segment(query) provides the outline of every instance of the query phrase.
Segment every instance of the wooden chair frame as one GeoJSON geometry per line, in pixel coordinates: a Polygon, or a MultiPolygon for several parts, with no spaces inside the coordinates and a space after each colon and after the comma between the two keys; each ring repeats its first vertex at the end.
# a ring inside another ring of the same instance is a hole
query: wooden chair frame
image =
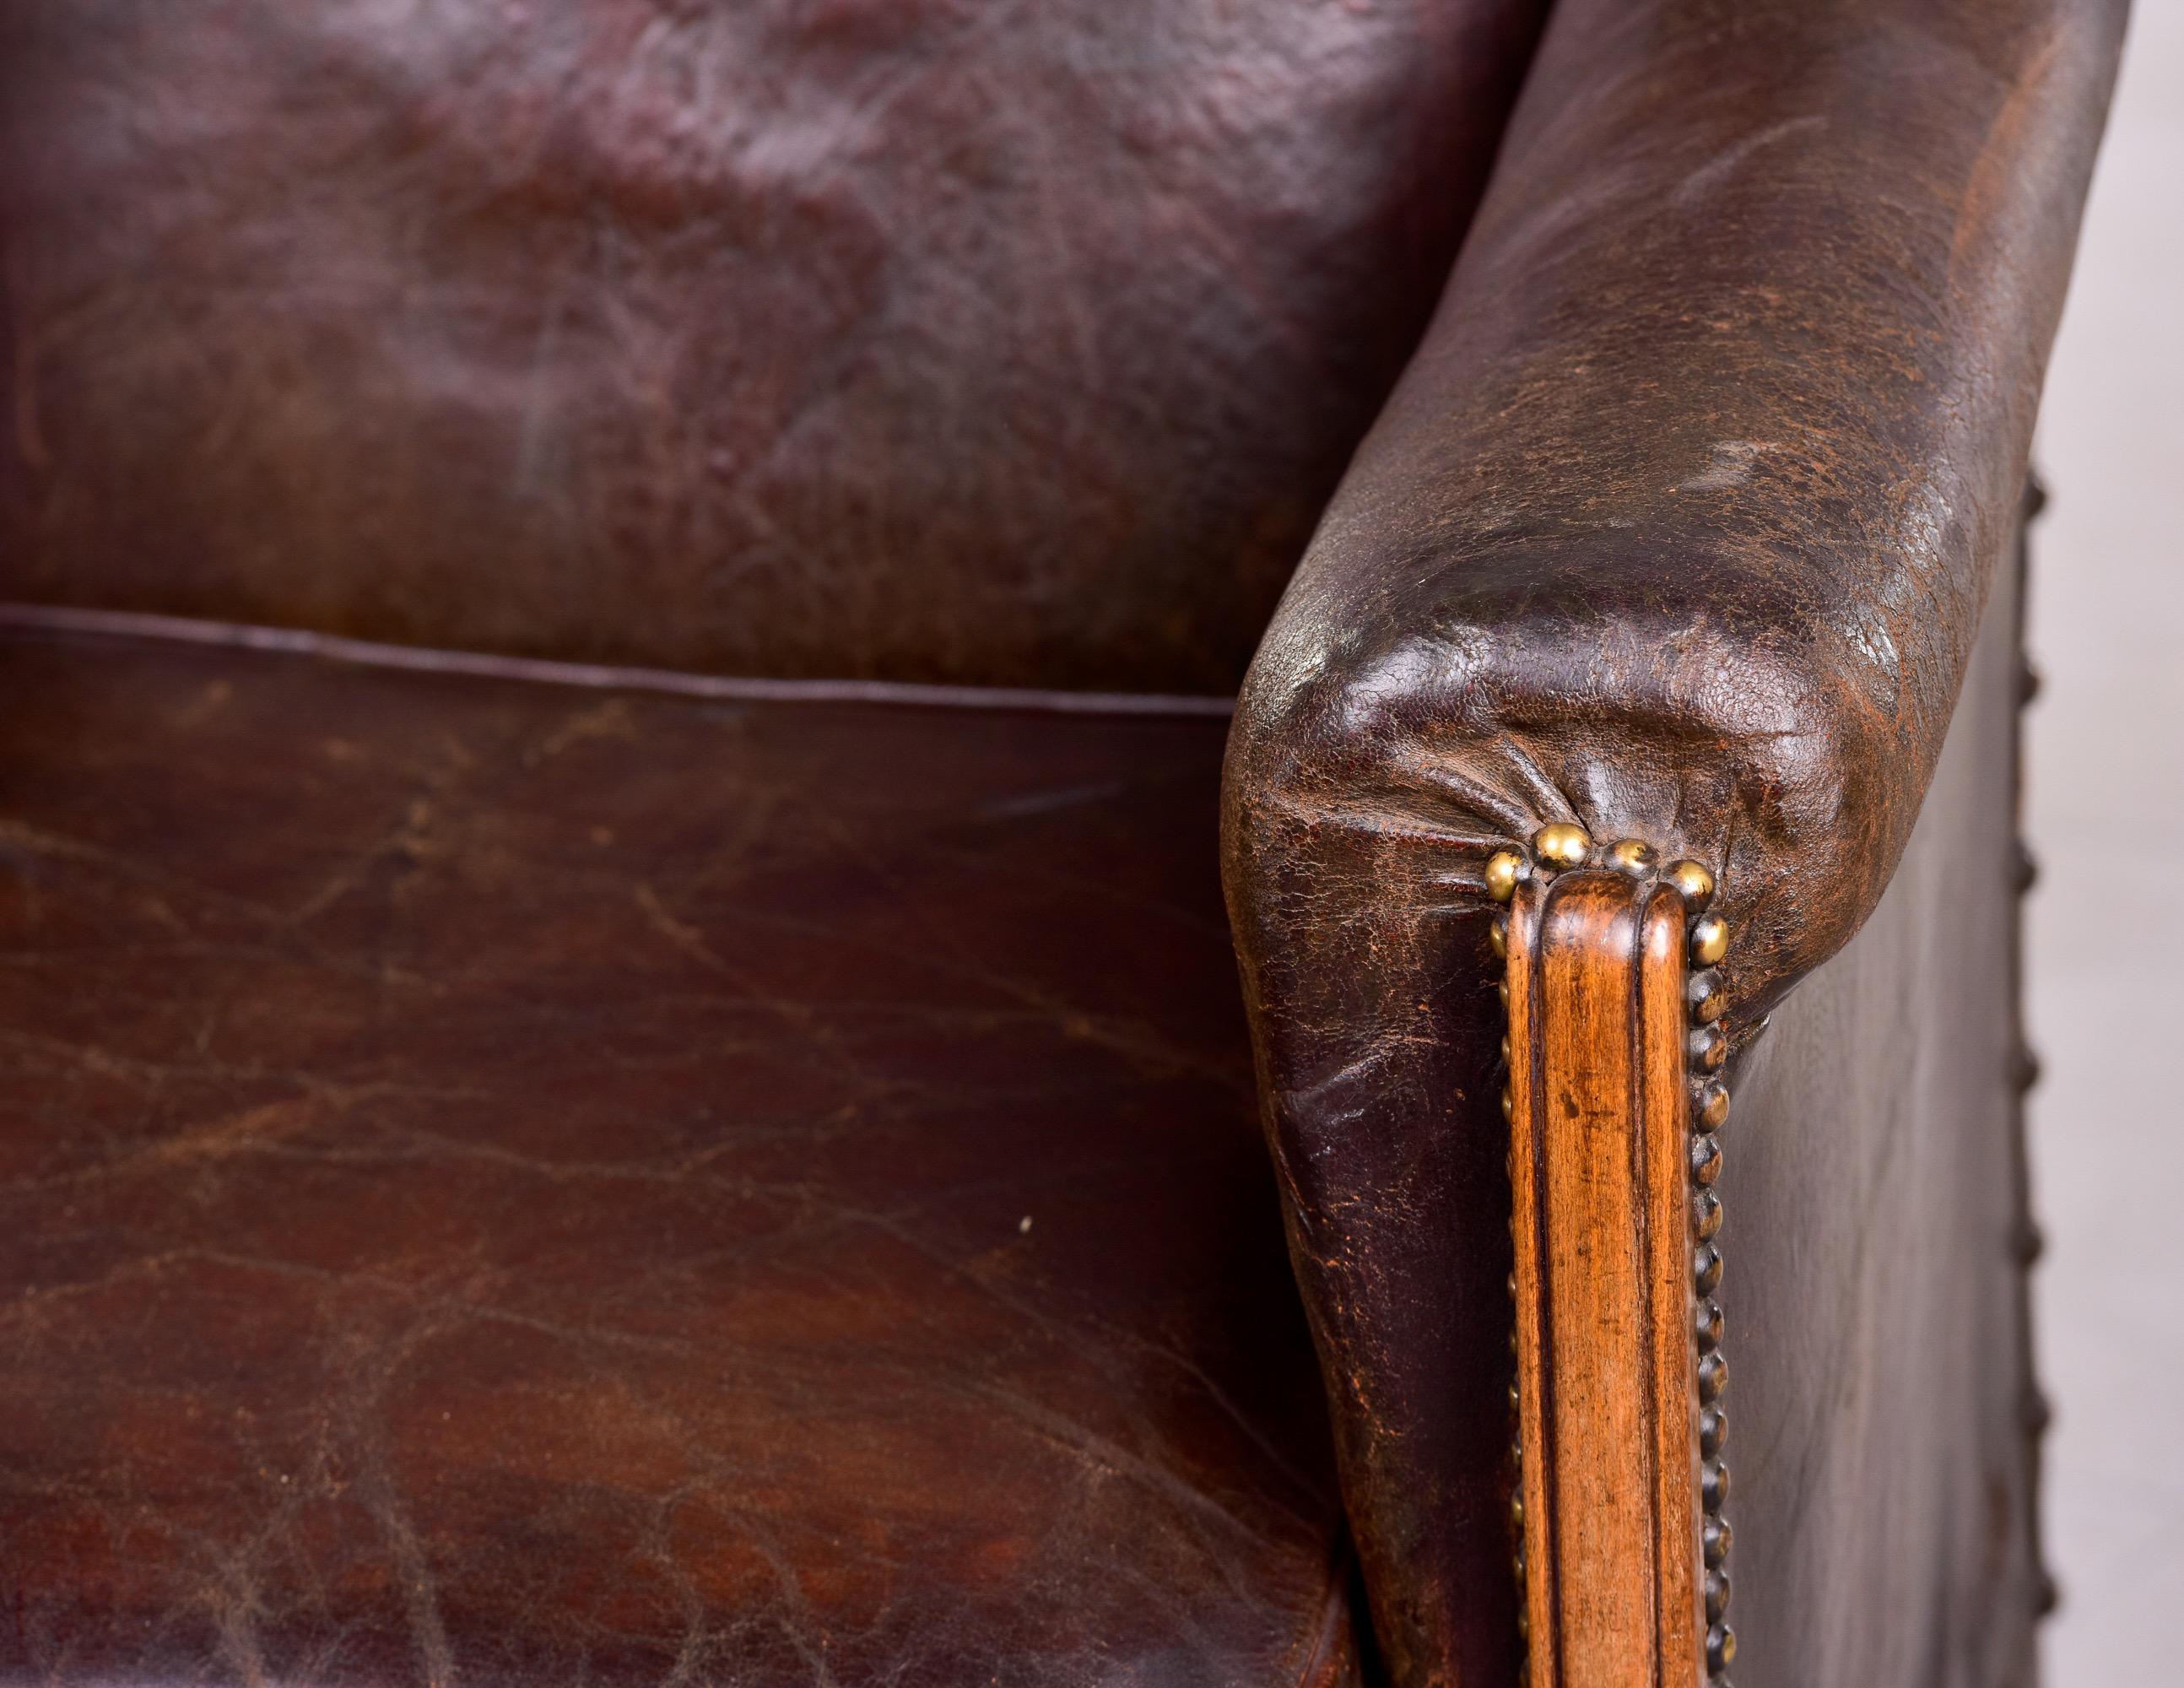
{"type": "Polygon", "coordinates": [[[1544,828],[1529,856],[1507,852],[1489,872],[1512,905],[1494,931],[1506,959],[1515,1350],[1516,1556],[1531,1688],[1687,1688],[1726,1672],[1736,1647],[1727,1624],[1727,1470],[1718,1457],[1725,1433],[1720,1309],[1708,1297],[1720,1278],[1718,1128],[1727,1115],[1720,979],[1710,968],[1726,948],[1726,928],[1702,911],[1713,876],[1695,862],[1655,872],[1653,851],[1635,840],[1613,845],[1601,861],[1578,828],[1544,828]]]}

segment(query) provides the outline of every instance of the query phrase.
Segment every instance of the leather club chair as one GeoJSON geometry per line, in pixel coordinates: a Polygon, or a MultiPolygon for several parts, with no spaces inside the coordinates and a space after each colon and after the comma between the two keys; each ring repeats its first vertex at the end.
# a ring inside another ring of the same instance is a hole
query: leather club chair
{"type": "Polygon", "coordinates": [[[0,844],[0,1684],[1260,1688],[1691,1688],[1728,1669],[1766,1688],[2024,1684],[2044,1583],[2036,1553],[2014,900],[2020,539],[2029,433],[2123,22],[2096,0],[92,0],[1,9],[0,844]]]}

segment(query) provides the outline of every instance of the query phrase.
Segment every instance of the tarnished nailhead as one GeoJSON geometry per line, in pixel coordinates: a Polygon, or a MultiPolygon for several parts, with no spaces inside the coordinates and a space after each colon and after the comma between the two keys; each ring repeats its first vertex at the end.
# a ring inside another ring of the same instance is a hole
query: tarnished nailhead
{"type": "Polygon", "coordinates": [[[1709,1130],[1716,1129],[1726,1121],[1730,1110],[1730,1097],[1726,1087],[1718,1081],[1710,1081],[1698,1087],[1694,1095],[1694,1116],[1700,1128],[1709,1130]]]}
{"type": "Polygon", "coordinates": [[[1642,877],[1651,873],[1657,860],[1657,855],[1652,846],[1639,839],[1624,838],[1609,846],[1604,855],[1606,865],[1634,877],[1642,877]]]}
{"type": "Polygon", "coordinates": [[[1719,1401],[1728,1381],[1727,1362],[1720,1351],[1724,1323],[1721,1307],[1711,1299],[1723,1276],[1723,1256],[1713,1241],[1723,1223],[1723,1206],[1711,1187],[1721,1171],[1722,1154],[1715,1132],[1730,1116],[1730,1094],[1725,1083],[1710,1076],[1725,1067],[1730,1042],[1718,1022],[1727,1010],[1727,993],[1719,973],[1710,970],[1726,953],[1729,928],[1715,916],[1695,919],[1691,928],[1691,958],[1696,967],[1687,983],[1687,999],[1692,1020],[1687,1053],[1695,1077],[1691,1092],[1693,1133],[1690,1146],[1695,1236],[1692,1280],[1696,1298],[1693,1339],[1697,1357],[1702,1547],[1707,1574],[1704,1588],[1708,1673],[1719,1683],[1735,1658],[1735,1637],[1722,1621],[1729,1605],[1730,1581],[1726,1567],[1731,1540],[1730,1527],[1720,1515],[1730,1493],[1729,1472],[1719,1458],[1727,1440],[1728,1420],[1719,1401]]]}
{"type": "Polygon", "coordinates": [[[1556,822],[1542,827],[1534,835],[1532,842],[1535,855],[1557,867],[1568,869],[1583,866],[1591,854],[1592,840],[1584,828],[1572,822],[1556,822]]]}
{"type": "Polygon", "coordinates": [[[1663,872],[1663,877],[1677,888],[1692,914],[1697,913],[1711,898],[1715,887],[1715,877],[1707,867],[1695,861],[1685,859],[1670,864],[1663,872]]]}

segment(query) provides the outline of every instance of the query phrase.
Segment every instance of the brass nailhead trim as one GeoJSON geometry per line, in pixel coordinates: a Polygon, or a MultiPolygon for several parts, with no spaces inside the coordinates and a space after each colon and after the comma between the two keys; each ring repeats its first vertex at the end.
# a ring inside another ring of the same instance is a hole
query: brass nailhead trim
{"type": "MultiPolygon", "coordinates": [[[[1700,1403],[1701,1496],[1707,1661],[1709,1677],[1723,1688],[1736,1653],[1736,1637],[1724,1619],[1731,1592],[1727,1564],[1733,1532],[1723,1513],[1730,1490],[1730,1470],[1719,1457],[1729,1429],[1719,1401],[1728,1384],[1722,1310],[1711,1298],[1720,1281],[1724,1257],[1713,1240],[1720,1228],[1723,1210],[1713,1188],[1723,1158],[1716,1132],[1729,1116],[1728,1087],[1717,1077],[1728,1056],[1728,1039],[1718,1023],[1728,1008],[1725,986],[1715,969],[1727,955],[1730,931],[1722,917],[1705,911],[1716,886],[1715,874],[1701,863],[1685,858],[1658,871],[1683,895],[1688,911],[1691,1109],[1692,1272],[1697,1308],[1693,1338],[1700,1403]]],[[[1594,863],[1643,879],[1652,876],[1658,853],[1643,840],[1622,839],[1599,850],[1581,827],[1564,822],[1544,827],[1532,838],[1529,851],[1508,847],[1494,853],[1485,867],[1485,887],[1495,902],[1510,901],[1518,884],[1534,877],[1594,863]]],[[[1513,1427],[1512,1466],[1518,1474],[1510,1513],[1517,1537],[1513,1568],[1520,1600],[1518,1625],[1520,1641],[1529,1646],[1529,1619],[1520,1602],[1525,1584],[1518,1387],[1512,1382],[1508,1401],[1513,1427]]],[[[1507,958],[1507,916],[1496,916],[1490,933],[1495,955],[1507,958]]],[[[1502,1104],[1507,1118],[1512,1105],[1505,1079],[1502,1104]]],[[[1506,1016],[1509,999],[1505,978],[1499,993],[1506,1016]]],[[[1506,1067],[1510,1045],[1505,1031],[1501,1051],[1506,1067]]]]}

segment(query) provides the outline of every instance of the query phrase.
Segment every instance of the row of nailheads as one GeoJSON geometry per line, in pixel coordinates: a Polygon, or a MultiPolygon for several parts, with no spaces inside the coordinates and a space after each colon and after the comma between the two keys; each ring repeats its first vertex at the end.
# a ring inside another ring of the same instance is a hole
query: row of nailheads
{"type": "MultiPolygon", "coordinates": [[[[1724,1323],[1721,1307],[1711,1299],[1720,1281],[1724,1262],[1716,1241],[1722,1222],[1722,1207],[1713,1189],[1723,1160],[1717,1132],[1729,1114],[1729,1092],[1718,1075],[1728,1057],[1728,1040],[1719,1024],[1728,1002],[1718,967],[1726,953],[1729,932],[1721,916],[1704,911],[1714,889],[1714,876],[1701,864],[1689,860],[1672,863],[1659,874],[1679,890],[1691,916],[1687,931],[1692,971],[1686,984],[1690,1011],[1689,1067],[1691,1072],[1693,1273],[1698,1307],[1694,1339],[1697,1352],[1707,1659],[1709,1675],[1724,1688],[1737,1646],[1725,1616],[1730,1594],[1727,1563],[1733,1533],[1722,1512],[1730,1491],[1730,1473],[1719,1457],[1729,1428],[1720,1399],[1728,1384],[1727,1361],[1721,1351],[1724,1323]]],[[[1485,865],[1486,888],[1496,901],[1508,902],[1518,883],[1536,871],[1575,868],[1595,863],[1645,879],[1655,876],[1657,853],[1641,840],[1623,839],[1596,853],[1589,834],[1572,823],[1555,823],[1534,834],[1530,858],[1514,850],[1498,850],[1485,865]]],[[[1512,1503],[1520,1640],[1529,1644],[1529,1615],[1523,1604],[1525,1583],[1520,1431],[1513,1436],[1513,1458],[1519,1479],[1512,1503]]],[[[1507,916],[1496,916],[1490,932],[1496,954],[1507,960],[1507,916]]],[[[1518,1384],[1511,1384],[1509,1404],[1513,1422],[1520,1407],[1518,1384]]],[[[1505,1118],[1513,1111],[1513,1099],[1505,1087],[1502,1100],[1505,1118]]],[[[1529,1658],[1520,1665],[1520,1682],[1529,1684],[1529,1658]]],[[[1508,1285],[1513,1303],[1517,1284],[1513,1273],[1508,1285]]],[[[1505,1064],[1510,1053],[1506,1035],[1502,1050],[1505,1064]]]]}

